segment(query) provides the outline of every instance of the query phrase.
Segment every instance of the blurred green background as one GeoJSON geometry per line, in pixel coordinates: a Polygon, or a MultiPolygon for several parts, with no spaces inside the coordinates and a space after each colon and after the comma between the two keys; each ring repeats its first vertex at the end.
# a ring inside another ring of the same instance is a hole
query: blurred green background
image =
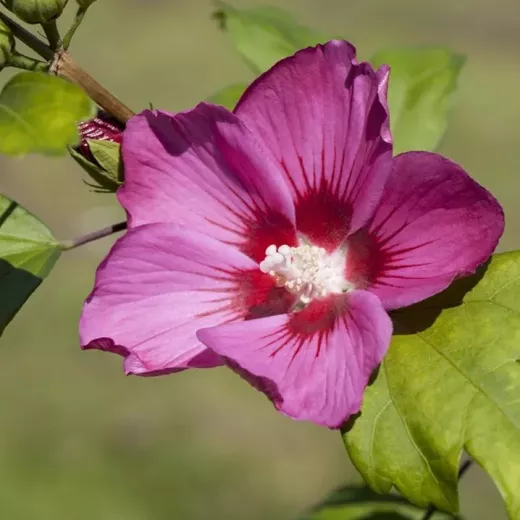
{"type": "MultiPolygon", "coordinates": [[[[268,401],[227,370],[194,371],[157,379],[124,378],[119,357],[94,352],[82,353],[78,347],[77,324],[82,301],[92,285],[94,270],[112,242],[107,239],[64,256],[52,274],[9,327],[0,342],[0,520],[54,520],[291,519],[337,485],[360,480],[349,463],[338,434],[311,425],[293,422],[275,413],[268,401]]],[[[375,51],[391,45],[443,44],[470,57],[461,81],[457,107],[441,151],[464,165],[476,179],[492,190],[505,207],[508,227],[500,249],[520,248],[520,152],[520,3],[516,0],[439,0],[435,3],[406,0],[287,0],[270,3],[296,13],[299,21],[329,34],[343,35],[355,43],[362,58],[367,58],[375,51]]],[[[89,72],[136,111],[149,104],[173,111],[189,107],[230,83],[252,79],[248,71],[210,17],[213,7],[209,0],[106,0],[95,3],[71,50],[89,72]]],[[[68,238],[111,223],[123,217],[113,196],[92,194],[82,182],[83,172],[71,160],[30,158],[12,160],[0,156],[0,192],[14,198],[41,217],[60,238],[68,238]]],[[[461,484],[462,508],[469,520],[502,520],[505,516],[499,495],[483,473],[474,468],[461,484]]],[[[266,2],[248,0],[234,0],[235,6],[252,6],[266,2]]]]}

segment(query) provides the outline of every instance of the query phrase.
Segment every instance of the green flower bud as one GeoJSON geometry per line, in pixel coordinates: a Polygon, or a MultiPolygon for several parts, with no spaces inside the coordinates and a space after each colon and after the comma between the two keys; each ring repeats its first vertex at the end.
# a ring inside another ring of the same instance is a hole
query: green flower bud
{"type": "Polygon", "coordinates": [[[60,16],[68,1],[69,0],[3,0],[4,5],[21,20],[30,24],[45,24],[60,16]]]}
{"type": "Polygon", "coordinates": [[[10,29],[1,19],[0,22],[0,70],[2,70],[7,63],[14,49],[15,45],[15,41],[10,29]]]}

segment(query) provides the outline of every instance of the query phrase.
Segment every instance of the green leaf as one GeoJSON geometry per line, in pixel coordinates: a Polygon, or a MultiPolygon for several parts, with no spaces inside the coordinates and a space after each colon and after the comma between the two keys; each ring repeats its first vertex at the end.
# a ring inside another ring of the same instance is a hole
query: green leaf
{"type": "Polygon", "coordinates": [[[77,148],[70,147],[69,152],[71,156],[84,170],[94,182],[94,184],[84,181],[97,192],[108,193],[115,193],[122,183],[113,179],[97,164],[89,160],[85,157],[82,154],[77,148]]]}
{"type": "Polygon", "coordinates": [[[520,518],[520,323],[520,251],[495,255],[488,266],[473,277],[456,282],[445,293],[412,307],[393,313],[395,336],[375,381],[366,391],[361,415],[344,434],[344,441],[351,458],[369,485],[378,492],[388,492],[393,485],[411,501],[421,506],[433,503],[445,510],[454,511],[458,510],[457,473],[459,461],[463,448],[488,472],[504,498],[511,520],[520,518]]]}
{"type": "Polygon", "coordinates": [[[53,155],[65,154],[68,146],[78,143],[78,131],[75,125],[80,121],[89,118],[92,114],[92,103],[80,87],[57,77],[37,72],[22,72],[13,77],[4,87],[0,94],[0,153],[11,155],[21,155],[29,153],[39,153],[53,155]]]}
{"type": "MultiPolygon", "coordinates": [[[[458,79],[466,58],[443,48],[418,48],[410,47],[384,50],[376,54],[371,61],[376,68],[385,63],[391,66],[389,93],[390,120],[394,141],[395,154],[410,150],[436,150],[446,130],[449,112],[452,106],[458,79]]],[[[332,39],[298,24],[290,14],[277,8],[239,9],[218,1],[218,9],[214,15],[220,26],[230,37],[233,43],[255,74],[262,73],[275,63],[303,48],[332,39]]],[[[220,104],[230,107],[235,91],[231,90],[222,95],[230,95],[230,100],[220,104]]]]}
{"type": "Polygon", "coordinates": [[[119,185],[122,184],[123,174],[123,164],[121,158],[121,148],[119,143],[103,140],[98,140],[88,139],[87,142],[92,154],[106,174],[113,182],[119,185]]]}
{"type": "MultiPolygon", "coordinates": [[[[368,488],[350,486],[338,490],[333,493],[322,503],[317,506],[309,513],[303,516],[300,520],[422,520],[426,510],[414,506],[398,495],[388,494],[383,495],[375,493],[368,488]]],[[[447,520],[455,518],[447,513],[435,512],[431,519],[436,520],[447,520]]]]}
{"type": "Polygon", "coordinates": [[[224,88],[216,93],[208,99],[208,102],[215,104],[224,106],[230,110],[234,109],[238,101],[248,86],[245,84],[235,84],[224,88]]]}
{"type": "Polygon", "coordinates": [[[0,336],[8,324],[25,302],[48,274],[58,259],[61,252],[59,244],[54,238],[48,228],[35,217],[15,202],[5,197],[0,195],[0,336]]]}
{"type": "Polygon", "coordinates": [[[330,38],[298,24],[290,14],[280,9],[264,7],[249,9],[239,9],[222,2],[217,2],[218,8],[213,17],[219,22],[220,26],[230,37],[233,43],[255,74],[263,72],[281,59],[293,54],[299,49],[325,42],[330,38]]]}
{"type": "Polygon", "coordinates": [[[383,64],[388,64],[391,68],[388,99],[389,103],[391,127],[394,143],[394,154],[412,150],[421,150],[432,151],[437,149],[447,127],[449,113],[452,106],[458,79],[466,58],[443,48],[414,48],[405,48],[384,50],[376,54],[371,61],[376,68],[383,64]]]}

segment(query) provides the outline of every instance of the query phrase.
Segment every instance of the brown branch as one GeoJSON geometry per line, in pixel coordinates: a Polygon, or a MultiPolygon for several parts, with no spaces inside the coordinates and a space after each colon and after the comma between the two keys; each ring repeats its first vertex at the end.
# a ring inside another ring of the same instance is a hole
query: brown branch
{"type": "Polygon", "coordinates": [[[17,23],[4,13],[0,11],[0,20],[4,22],[11,30],[14,36],[24,43],[48,62],[50,63],[49,72],[77,84],[84,89],[90,98],[107,112],[124,124],[135,114],[131,110],[111,94],[75,62],[71,55],[62,49],[55,52],[46,44],[36,36],[17,23]]]}
{"type": "Polygon", "coordinates": [[[124,125],[135,113],[116,98],[102,86],[75,62],[72,56],[67,51],[60,51],[55,54],[50,71],[56,75],[77,84],[82,87],[92,100],[124,125]]]}
{"type": "Polygon", "coordinates": [[[92,242],[109,236],[113,234],[118,233],[127,229],[127,223],[125,220],[124,222],[120,222],[99,230],[92,232],[69,241],[65,241],[61,243],[61,249],[65,251],[71,250],[81,246],[92,242]]]}

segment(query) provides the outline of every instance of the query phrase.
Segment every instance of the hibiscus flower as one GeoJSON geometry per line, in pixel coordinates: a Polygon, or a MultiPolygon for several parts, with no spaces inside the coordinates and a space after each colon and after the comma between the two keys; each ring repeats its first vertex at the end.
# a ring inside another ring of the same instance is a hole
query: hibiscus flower
{"type": "Polygon", "coordinates": [[[458,165],[437,154],[413,151],[393,157],[386,96],[389,70],[385,65],[375,72],[369,63],[357,63],[354,46],[342,40],[303,50],[275,65],[248,88],[233,112],[204,102],[191,111],[175,114],[147,110],[131,119],[124,132],[122,147],[126,181],[117,196],[128,214],[129,231],[119,239],[97,271],[95,286],[84,307],[80,328],[82,346],[123,354],[126,374],[159,375],[186,369],[228,365],[271,399],[277,409],[289,416],[335,428],[360,410],[364,388],[389,347],[393,327],[387,311],[422,301],[447,287],[456,277],[471,273],[491,255],[503,230],[503,213],[497,201],[458,165]]]}

